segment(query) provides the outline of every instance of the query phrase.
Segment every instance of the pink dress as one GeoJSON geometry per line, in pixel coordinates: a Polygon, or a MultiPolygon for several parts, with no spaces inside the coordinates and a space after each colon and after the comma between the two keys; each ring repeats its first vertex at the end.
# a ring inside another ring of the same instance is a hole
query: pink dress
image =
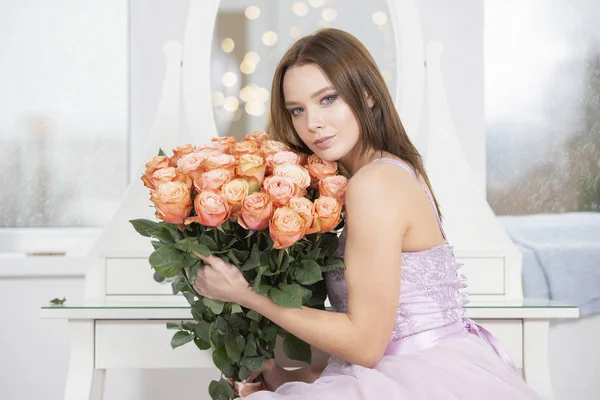
{"type": "MultiPolygon", "coordinates": [[[[456,262],[451,244],[446,243],[424,251],[402,253],[401,291],[397,309],[397,317],[390,342],[381,361],[372,369],[349,363],[335,356],[330,356],[327,366],[318,379],[310,384],[302,382],[289,382],[279,387],[275,392],[260,391],[243,398],[249,400],[359,400],[446,400],[450,399],[469,400],[501,400],[540,399],[527,385],[515,368],[509,355],[489,332],[479,325],[464,317],[464,306],[467,302],[466,295],[459,291],[467,286],[465,277],[457,272],[462,265],[456,262]]],[[[347,291],[343,268],[325,274],[330,302],[335,312],[347,312],[347,291]]],[[[374,161],[392,163],[408,171],[416,179],[414,172],[408,165],[393,159],[381,158],[374,161]]],[[[341,235],[339,254],[343,254],[345,232],[341,235]]],[[[422,184],[433,205],[433,201],[427,188],[422,184]]],[[[443,232],[439,215],[438,221],[443,232]]]]}

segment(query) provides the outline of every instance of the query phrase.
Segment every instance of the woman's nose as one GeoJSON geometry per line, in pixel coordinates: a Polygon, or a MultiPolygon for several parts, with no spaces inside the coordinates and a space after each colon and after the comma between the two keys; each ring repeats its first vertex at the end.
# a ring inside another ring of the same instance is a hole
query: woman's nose
{"type": "Polygon", "coordinates": [[[310,131],[314,133],[318,130],[323,128],[325,124],[324,121],[323,116],[321,112],[316,110],[311,110],[308,114],[308,127],[310,131]]]}

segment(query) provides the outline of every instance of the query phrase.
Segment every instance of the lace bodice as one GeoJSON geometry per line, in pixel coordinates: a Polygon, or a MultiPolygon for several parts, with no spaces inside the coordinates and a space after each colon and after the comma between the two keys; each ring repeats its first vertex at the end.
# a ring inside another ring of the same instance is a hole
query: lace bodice
{"type": "MultiPolygon", "coordinates": [[[[424,251],[416,252],[403,252],[402,257],[402,273],[400,293],[397,310],[396,322],[393,329],[392,340],[396,340],[428,330],[454,323],[463,318],[467,293],[460,290],[467,287],[465,276],[458,273],[458,269],[463,265],[455,261],[452,245],[445,244],[424,251]]],[[[325,274],[329,300],[335,312],[348,312],[348,295],[343,269],[336,269],[325,274]]],[[[337,256],[343,256],[345,246],[346,230],[341,233],[337,256]]]]}

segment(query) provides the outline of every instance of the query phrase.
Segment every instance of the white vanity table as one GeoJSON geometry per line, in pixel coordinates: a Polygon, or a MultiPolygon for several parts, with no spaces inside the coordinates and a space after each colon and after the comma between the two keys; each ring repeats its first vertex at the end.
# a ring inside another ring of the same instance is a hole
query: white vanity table
{"type": "MultiPolygon", "coordinates": [[[[397,74],[400,80],[394,97],[405,128],[423,153],[426,167],[444,214],[444,226],[458,261],[465,264],[461,271],[468,278],[470,298],[466,314],[490,330],[507,349],[531,386],[546,400],[553,398],[548,368],[547,341],[550,318],[578,318],[577,307],[522,299],[521,274],[521,254],[501,226],[474,181],[455,134],[444,90],[440,63],[443,52],[442,43],[423,41],[419,14],[414,0],[389,0],[388,5],[398,57],[397,74]]],[[[139,181],[134,181],[127,190],[122,204],[107,225],[88,255],[84,303],[42,308],[41,317],[68,319],[71,344],[70,360],[65,400],[101,399],[105,370],[115,368],[202,368],[215,369],[209,352],[200,352],[192,344],[172,351],[169,341],[174,332],[166,329],[166,321],[190,319],[189,307],[182,297],[172,295],[170,285],[165,282],[159,283],[154,280],[147,259],[152,250],[148,240],[135,232],[128,221],[135,218],[155,219],[149,204],[147,189],[139,181]]],[[[150,160],[159,147],[168,150],[180,145],[180,115],[186,115],[189,134],[194,143],[204,143],[217,134],[212,108],[209,63],[214,26],[220,0],[191,0],[184,44],[169,41],[164,47],[166,66],[161,98],[143,159],[150,160]]],[[[280,362],[289,367],[300,365],[287,359],[279,352],[280,362]]],[[[144,172],[141,164],[137,177],[144,172]]]]}
{"type": "MultiPolygon", "coordinates": [[[[114,302],[108,301],[76,305],[43,307],[41,313],[43,318],[68,319],[70,338],[70,361],[64,400],[101,400],[106,370],[121,368],[205,368],[212,373],[217,372],[209,351],[200,351],[191,343],[174,350],[170,348],[170,339],[174,332],[166,329],[166,322],[191,319],[189,307],[152,301],[140,302],[114,302]]],[[[491,331],[508,351],[516,365],[522,372],[528,384],[546,400],[552,399],[552,388],[548,366],[548,335],[550,318],[578,318],[578,308],[552,302],[527,300],[523,302],[476,303],[468,305],[466,315],[475,320],[491,331]]],[[[298,362],[288,359],[279,345],[275,356],[284,367],[302,366],[298,362]]],[[[328,356],[313,349],[316,357],[328,356]]]]}

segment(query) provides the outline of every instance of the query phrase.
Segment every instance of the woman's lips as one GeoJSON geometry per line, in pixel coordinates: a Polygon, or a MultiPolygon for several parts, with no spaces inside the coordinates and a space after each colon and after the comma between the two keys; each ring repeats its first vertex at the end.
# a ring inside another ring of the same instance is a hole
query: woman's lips
{"type": "Polygon", "coordinates": [[[325,149],[331,146],[332,142],[335,137],[335,135],[329,135],[331,136],[326,136],[321,138],[314,142],[314,145],[321,149],[325,149]]]}

